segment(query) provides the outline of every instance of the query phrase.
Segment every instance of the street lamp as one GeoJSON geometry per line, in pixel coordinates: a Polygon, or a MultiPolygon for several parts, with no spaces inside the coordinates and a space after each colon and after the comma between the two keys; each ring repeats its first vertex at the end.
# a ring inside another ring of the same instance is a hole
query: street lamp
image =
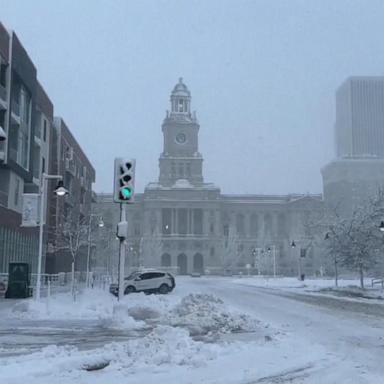
{"type": "MultiPolygon", "coordinates": [[[[299,252],[298,259],[298,272],[299,280],[302,280],[301,271],[301,256],[299,252]]],[[[296,248],[296,244],[294,240],[293,240],[291,244],[291,248],[293,249],[296,248]]]]}
{"type": "Polygon", "coordinates": [[[57,185],[54,191],[54,192],[57,196],[62,197],[68,194],[68,190],[63,186],[63,181],[61,180],[59,180],[57,185]]]}
{"type": "Polygon", "coordinates": [[[62,175],[51,175],[42,173],[40,181],[40,202],[39,225],[39,240],[38,261],[37,272],[36,291],[36,295],[35,297],[37,301],[40,299],[41,277],[42,252],[43,244],[43,237],[44,215],[44,204],[46,185],[47,180],[52,179],[58,179],[59,181],[54,191],[55,194],[60,197],[64,196],[68,194],[68,190],[63,186],[62,175]]]}
{"type": "Polygon", "coordinates": [[[100,228],[104,227],[104,223],[102,218],[103,217],[97,214],[90,214],[89,216],[88,235],[88,245],[87,260],[86,279],[86,285],[87,289],[89,286],[89,282],[90,262],[91,242],[91,231],[92,221],[92,217],[99,217],[98,227],[100,228]]]}

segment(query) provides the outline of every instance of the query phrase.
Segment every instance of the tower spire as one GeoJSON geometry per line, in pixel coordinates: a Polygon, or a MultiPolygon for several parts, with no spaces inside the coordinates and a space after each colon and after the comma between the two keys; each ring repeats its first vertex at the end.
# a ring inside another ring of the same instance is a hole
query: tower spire
{"type": "Polygon", "coordinates": [[[190,108],[191,96],[189,89],[183,82],[183,79],[184,78],[180,77],[178,82],[175,86],[171,94],[171,115],[175,115],[175,114],[191,118],[190,108]]]}

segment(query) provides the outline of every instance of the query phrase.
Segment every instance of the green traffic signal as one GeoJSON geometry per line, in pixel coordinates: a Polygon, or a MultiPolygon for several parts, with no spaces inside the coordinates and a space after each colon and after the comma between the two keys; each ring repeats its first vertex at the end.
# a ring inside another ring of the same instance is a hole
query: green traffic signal
{"type": "Polygon", "coordinates": [[[131,198],[132,194],[132,192],[130,188],[129,187],[125,187],[121,189],[121,193],[124,199],[128,199],[131,198]]]}

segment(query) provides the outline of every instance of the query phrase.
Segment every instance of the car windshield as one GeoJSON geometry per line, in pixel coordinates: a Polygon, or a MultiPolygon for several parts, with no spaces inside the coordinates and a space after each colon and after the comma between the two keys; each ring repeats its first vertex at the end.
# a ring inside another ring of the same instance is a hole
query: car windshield
{"type": "Polygon", "coordinates": [[[0,0],[0,384],[289,384],[384,384],[384,0],[0,0]]]}

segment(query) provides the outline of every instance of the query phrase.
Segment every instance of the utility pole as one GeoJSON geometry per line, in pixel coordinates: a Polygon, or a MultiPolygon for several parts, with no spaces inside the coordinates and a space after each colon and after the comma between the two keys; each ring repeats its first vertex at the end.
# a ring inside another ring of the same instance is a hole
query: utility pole
{"type": "Polygon", "coordinates": [[[40,182],[40,202],[39,225],[39,238],[38,261],[37,270],[36,293],[35,298],[38,302],[40,300],[41,280],[42,257],[43,241],[44,215],[45,201],[45,197],[47,185],[47,180],[55,179],[60,181],[54,191],[55,194],[60,197],[64,196],[68,194],[68,190],[64,188],[61,175],[49,175],[42,172],[40,182]]]}
{"type": "Polygon", "coordinates": [[[128,228],[128,224],[126,220],[126,205],[120,202],[120,222],[118,225],[119,250],[118,278],[118,301],[121,301],[124,295],[124,284],[125,266],[126,244],[126,239],[128,228]]]}

